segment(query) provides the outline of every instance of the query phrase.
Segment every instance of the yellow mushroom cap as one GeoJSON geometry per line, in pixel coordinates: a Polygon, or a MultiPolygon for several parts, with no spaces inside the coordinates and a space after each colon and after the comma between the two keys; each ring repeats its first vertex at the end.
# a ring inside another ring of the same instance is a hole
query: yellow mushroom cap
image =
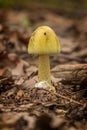
{"type": "Polygon", "coordinates": [[[39,27],[33,32],[29,41],[28,48],[28,52],[31,54],[50,54],[59,53],[60,51],[60,46],[59,41],[55,33],[50,27],[46,26],[41,26],[39,27]]]}

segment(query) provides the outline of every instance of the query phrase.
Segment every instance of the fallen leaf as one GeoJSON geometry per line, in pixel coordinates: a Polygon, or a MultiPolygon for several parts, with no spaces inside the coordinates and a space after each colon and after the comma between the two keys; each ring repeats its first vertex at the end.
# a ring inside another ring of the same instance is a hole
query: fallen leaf
{"type": "Polygon", "coordinates": [[[19,60],[15,68],[13,69],[12,70],[12,75],[13,75],[17,76],[15,75],[20,76],[24,75],[24,67],[28,66],[28,63],[22,60],[19,60]]]}
{"type": "Polygon", "coordinates": [[[0,69],[0,76],[2,76],[4,74],[5,70],[6,69],[0,69]]]}
{"type": "Polygon", "coordinates": [[[26,88],[31,87],[31,88],[35,86],[35,84],[37,81],[38,77],[36,76],[34,76],[34,77],[30,79],[25,81],[23,84],[24,88],[26,88]]]}
{"type": "Polygon", "coordinates": [[[27,70],[26,68],[26,72],[29,78],[32,74],[33,74],[37,72],[37,67],[32,65],[33,66],[30,66],[27,70]]]}
{"type": "Polygon", "coordinates": [[[17,93],[17,97],[22,97],[24,94],[23,90],[19,90],[17,93]]]}

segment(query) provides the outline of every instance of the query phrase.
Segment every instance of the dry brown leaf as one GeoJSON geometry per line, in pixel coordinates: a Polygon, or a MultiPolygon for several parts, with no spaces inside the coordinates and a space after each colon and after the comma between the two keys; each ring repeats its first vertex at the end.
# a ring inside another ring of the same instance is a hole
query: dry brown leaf
{"type": "Polygon", "coordinates": [[[19,90],[17,93],[17,97],[22,97],[24,94],[23,90],[19,90]]]}
{"type": "Polygon", "coordinates": [[[12,70],[12,75],[15,75],[20,76],[24,75],[24,67],[28,66],[28,63],[22,60],[19,60],[15,68],[13,69],[12,70]]]}
{"type": "Polygon", "coordinates": [[[30,67],[26,69],[26,72],[27,74],[29,78],[32,74],[37,72],[37,67],[32,65],[31,67],[30,65],[30,67]]]}
{"type": "Polygon", "coordinates": [[[31,88],[35,86],[35,84],[37,81],[38,77],[36,76],[34,76],[34,77],[30,79],[25,81],[23,84],[24,88],[26,88],[31,87],[31,88]]]}
{"type": "Polygon", "coordinates": [[[59,83],[62,79],[61,78],[57,78],[53,76],[51,76],[52,81],[54,85],[55,86],[59,84],[59,83]]]}
{"type": "Polygon", "coordinates": [[[0,69],[0,76],[2,76],[4,74],[5,70],[6,69],[0,69]]]}

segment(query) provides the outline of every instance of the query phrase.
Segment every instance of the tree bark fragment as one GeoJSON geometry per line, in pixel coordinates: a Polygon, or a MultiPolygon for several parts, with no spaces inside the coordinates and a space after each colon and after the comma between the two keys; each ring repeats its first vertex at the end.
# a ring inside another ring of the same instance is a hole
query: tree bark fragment
{"type": "Polygon", "coordinates": [[[87,64],[76,64],[72,65],[59,65],[52,69],[51,71],[54,76],[54,77],[59,78],[61,78],[61,82],[65,84],[77,84],[75,85],[81,84],[81,83],[84,79],[86,83],[87,81],[87,64]]]}

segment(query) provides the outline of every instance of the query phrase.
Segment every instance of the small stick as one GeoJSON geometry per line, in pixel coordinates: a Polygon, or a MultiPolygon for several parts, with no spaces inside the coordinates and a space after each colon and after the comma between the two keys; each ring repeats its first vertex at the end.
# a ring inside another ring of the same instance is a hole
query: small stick
{"type": "MultiPolygon", "coordinates": [[[[58,93],[54,92],[53,94],[55,94],[55,96],[62,98],[66,100],[70,101],[70,103],[73,103],[83,106],[83,104],[73,99],[67,97],[58,93]]],[[[49,92],[49,93],[52,92],[47,89],[43,89],[49,92]]]]}
{"type": "Polygon", "coordinates": [[[77,101],[75,101],[75,100],[62,95],[57,93],[55,93],[56,96],[62,98],[71,102],[72,104],[72,102],[79,105],[83,106],[83,104],[77,101]]]}
{"type": "Polygon", "coordinates": [[[85,79],[87,79],[87,64],[76,64],[72,65],[68,64],[70,65],[59,65],[52,69],[51,72],[53,73],[54,77],[59,78],[61,78],[61,82],[65,84],[72,84],[77,85],[81,84],[81,82],[85,79]]]}

